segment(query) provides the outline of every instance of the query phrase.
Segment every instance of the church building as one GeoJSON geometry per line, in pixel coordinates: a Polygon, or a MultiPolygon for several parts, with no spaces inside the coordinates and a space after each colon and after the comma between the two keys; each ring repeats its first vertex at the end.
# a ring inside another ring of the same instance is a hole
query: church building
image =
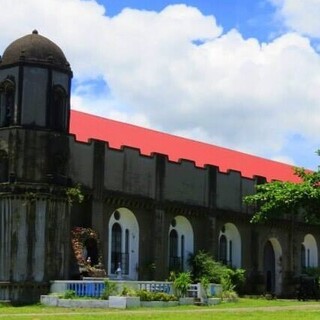
{"type": "Polygon", "coordinates": [[[80,274],[72,244],[71,231],[78,227],[93,229],[98,235],[96,242],[83,244],[93,264],[103,264],[108,277],[113,278],[120,266],[123,278],[130,280],[165,280],[171,270],[188,270],[188,257],[203,249],[223,263],[246,270],[246,293],[271,293],[288,296],[294,293],[295,279],[305,267],[317,267],[319,263],[318,247],[320,235],[317,227],[298,222],[293,226],[288,220],[279,219],[262,224],[251,224],[252,211],[243,202],[243,197],[255,193],[255,185],[274,180],[299,182],[291,166],[224,148],[163,133],[77,111],[70,109],[72,69],[62,50],[54,43],[35,31],[10,43],[0,58],[0,300],[25,301],[36,301],[42,293],[46,293],[51,280],[76,279],[80,274]],[[78,191],[83,195],[83,202],[74,201],[78,191]],[[97,244],[102,254],[98,257],[97,252],[97,244]]]}

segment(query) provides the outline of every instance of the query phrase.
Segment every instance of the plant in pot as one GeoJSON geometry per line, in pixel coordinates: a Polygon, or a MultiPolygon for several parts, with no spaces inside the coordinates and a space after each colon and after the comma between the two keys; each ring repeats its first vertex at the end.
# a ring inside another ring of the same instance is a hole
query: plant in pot
{"type": "Polygon", "coordinates": [[[192,283],[191,276],[190,272],[181,272],[176,277],[173,283],[174,287],[176,291],[176,295],[180,298],[179,299],[180,304],[192,304],[194,300],[193,298],[189,298],[187,297],[188,289],[191,283],[192,283]]]}

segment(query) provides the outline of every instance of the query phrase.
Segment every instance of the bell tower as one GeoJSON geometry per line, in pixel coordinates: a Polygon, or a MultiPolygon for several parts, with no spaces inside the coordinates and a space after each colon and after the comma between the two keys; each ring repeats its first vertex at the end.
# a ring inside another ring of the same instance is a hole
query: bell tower
{"type": "Polygon", "coordinates": [[[40,294],[48,291],[49,280],[68,278],[70,253],[70,204],[67,191],[73,182],[69,179],[70,143],[69,127],[70,105],[70,93],[72,72],[64,54],[57,45],[34,30],[32,33],[14,41],[6,48],[0,61],[0,300],[16,300],[22,302],[33,302],[39,299],[40,294]]]}
{"type": "Polygon", "coordinates": [[[70,101],[70,93],[72,73],[70,65],[61,49],[54,43],[50,40],[38,34],[36,29],[30,34],[16,40],[7,47],[0,59],[0,128],[14,126],[37,129],[46,129],[55,131],[68,133],[69,129],[70,101]]]}

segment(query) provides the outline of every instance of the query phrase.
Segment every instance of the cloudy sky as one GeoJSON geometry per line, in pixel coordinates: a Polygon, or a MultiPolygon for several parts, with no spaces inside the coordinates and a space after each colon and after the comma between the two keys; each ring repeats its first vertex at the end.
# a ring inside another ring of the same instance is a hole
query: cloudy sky
{"type": "Polygon", "coordinates": [[[74,71],[72,108],[218,145],[316,170],[320,158],[314,153],[320,146],[320,0],[151,0],[0,0],[0,53],[11,42],[35,29],[58,44],[63,49],[74,71]]]}

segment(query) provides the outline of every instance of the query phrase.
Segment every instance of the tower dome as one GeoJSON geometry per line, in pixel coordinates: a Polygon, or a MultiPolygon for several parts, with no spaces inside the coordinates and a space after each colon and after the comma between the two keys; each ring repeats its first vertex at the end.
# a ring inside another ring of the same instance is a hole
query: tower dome
{"type": "Polygon", "coordinates": [[[35,30],[30,34],[22,37],[16,40],[9,45],[5,50],[3,54],[2,59],[0,57],[0,68],[6,66],[13,65],[21,63],[41,65],[51,66],[64,71],[71,72],[70,64],[68,62],[62,50],[53,42],[47,38],[43,36],[39,35],[37,30],[35,30]]]}
{"type": "Polygon", "coordinates": [[[36,29],[30,34],[22,37],[14,41],[6,48],[0,61],[0,128],[4,127],[21,126],[27,128],[64,132],[68,132],[69,128],[70,104],[71,81],[72,75],[71,68],[62,50],[53,42],[47,38],[38,34],[36,29]]]}

